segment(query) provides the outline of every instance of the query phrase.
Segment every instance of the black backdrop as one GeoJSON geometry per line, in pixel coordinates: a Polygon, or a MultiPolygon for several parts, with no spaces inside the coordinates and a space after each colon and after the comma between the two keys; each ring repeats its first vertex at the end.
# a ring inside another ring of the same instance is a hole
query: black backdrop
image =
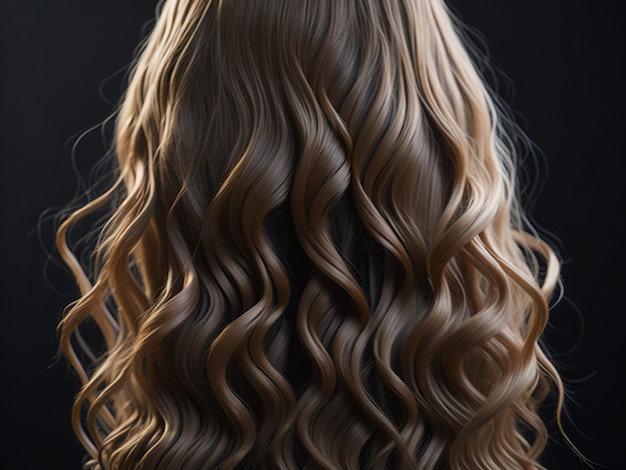
{"type": "MultiPolygon", "coordinates": [[[[515,111],[519,123],[544,153],[550,171],[542,174],[542,190],[532,213],[536,221],[547,231],[566,262],[563,269],[567,299],[554,309],[547,337],[571,392],[569,432],[586,456],[609,468],[624,468],[624,398],[621,376],[624,372],[624,254],[622,223],[625,202],[623,165],[624,91],[624,38],[619,1],[589,2],[558,0],[546,1],[454,0],[454,6],[466,22],[483,32],[494,62],[510,79],[500,78],[502,95],[515,111]]],[[[3,269],[0,302],[0,359],[2,363],[0,469],[78,469],[82,453],[70,428],[69,413],[76,382],[63,361],[55,362],[56,343],[55,328],[63,307],[76,294],[67,276],[53,265],[44,270],[46,256],[37,237],[38,216],[46,209],[63,206],[73,195],[77,185],[70,158],[70,147],[79,133],[106,118],[124,83],[122,75],[106,78],[126,66],[147,22],[152,19],[156,1],[0,0],[0,202],[3,216],[0,231],[3,269]]],[[[78,166],[83,175],[104,149],[97,131],[84,138],[76,154],[78,166]]],[[[582,468],[578,460],[562,443],[556,442],[549,449],[546,465],[554,469],[582,468]]],[[[44,246],[50,248],[51,240],[44,224],[44,246]]]]}

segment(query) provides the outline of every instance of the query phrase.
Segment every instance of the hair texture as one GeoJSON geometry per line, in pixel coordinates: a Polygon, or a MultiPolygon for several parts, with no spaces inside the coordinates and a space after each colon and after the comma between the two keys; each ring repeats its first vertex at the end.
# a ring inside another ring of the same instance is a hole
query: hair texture
{"type": "Polygon", "coordinates": [[[538,342],[548,320],[549,303],[560,282],[560,260],[523,214],[516,174],[515,135],[504,126],[503,112],[481,75],[454,17],[442,0],[168,0],[160,4],[154,27],[138,48],[116,116],[114,134],[115,175],[107,190],[67,216],[57,231],[57,247],[80,287],[80,298],[69,305],[59,326],[61,347],[83,384],[73,406],[72,424],[90,459],[84,466],[97,469],[296,469],[498,469],[537,468],[549,434],[537,410],[552,388],[557,392],[557,420],[560,424],[563,389],[559,375],[538,342]],[[78,327],[95,322],[105,347],[96,353],[86,345],[78,327]],[[71,232],[95,218],[96,236],[80,252],[71,232]]]}

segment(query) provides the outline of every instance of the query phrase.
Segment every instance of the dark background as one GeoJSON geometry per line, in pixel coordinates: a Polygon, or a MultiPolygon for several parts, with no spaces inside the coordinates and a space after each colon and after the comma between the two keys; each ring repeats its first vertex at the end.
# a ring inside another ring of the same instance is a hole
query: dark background
{"type": "MultiPolygon", "coordinates": [[[[516,112],[517,121],[543,153],[549,172],[540,173],[542,189],[531,214],[564,258],[565,299],[553,311],[547,338],[570,393],[566,428],[579,448],[601,468],[624,468],[625,423],[622,378],[624,367],[624,252],[622,222],[624,215],[624,31],[619,1],[594,3],[562,0],[545,1],[455,0],[453,4],[464,20],[483,34],[495,65],[505,73],[499,77],[501,94],[516,112]]],[[[82,453],[68,422],[76,381],[63,360],[55,363],[56,343],[55,327],[64,305],[76,295],[69,278],[53,264],[47,267],[45,250],[52,247],[49,224],[42,224],[43,249],[37,236],[38,217],[46,210],[67,204],[77,188],[71,161],[71,147],[80,133],[106,119],[121,91],[123,72],[108,78],[128,64],[135,46],[154,15],[155,1],[0,0],[0,181],[2,272],[0,351],[2,370],[0,469],[79,469],[82,453]]],[[[105,150],[97,131],[83,138],[76,152],[76,163],[83,175],[105,150]]],[[[549,447],[546,464],[551,469],[583,468],[574,454],[557,438],[549,447]]]]}

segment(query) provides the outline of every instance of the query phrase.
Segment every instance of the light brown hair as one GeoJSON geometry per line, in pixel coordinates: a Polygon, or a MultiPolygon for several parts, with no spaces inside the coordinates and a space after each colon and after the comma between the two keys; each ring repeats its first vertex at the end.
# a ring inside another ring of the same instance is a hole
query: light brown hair
{"type": "Polygon", "coordinates": [[[116,178],[107,192],[70,214],[57,231],[57,245],[82,291],[60,324],[61,347],[84,384],[74,404],[73,425],[95,468],[259,468],[416,469],[537,468],[549,434],[537,411],[552,385],[558,393],[558,419],[564,394],[559,375],[537,343],[548,321],[548,303],[559,281],[559,259],[523,216],[517,188],[514,137],[503,124],[503,115],[461,39],[453,16],[442,0],[167,0],[161,6],[156,24],[138,52],[115,122],[116,178]],[[92,264],[87,268],[71,245],[70,229],[110,207],[91,248],[92,264]],[[107,347],[89,367],[80,358],[73,337],[87,320],[95,321],[107,347]]]}

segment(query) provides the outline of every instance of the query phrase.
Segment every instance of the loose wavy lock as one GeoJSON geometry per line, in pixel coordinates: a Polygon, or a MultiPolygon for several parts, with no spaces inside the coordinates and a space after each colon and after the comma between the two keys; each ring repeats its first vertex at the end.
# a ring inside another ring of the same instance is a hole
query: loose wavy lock
{"type": "Polygon", "coordinates": [[[73,408],[72,423],[90,458],[85,467],[100,469],[252,469],[418,469],[537,468],[549,434],[537,411],[551,389],[557,390],[559,416],[564,394],[559,375],[538,344],[560,276],[559,259],[523,216],[516,179],[515,137],[504,127],[504,115],[481,75],[453,15],[442,0],[168,0],[159,5],[157,22],[138,50],[114,123],[115,177],[107,191],[68,215],[57,231],[57,247],[76,279],[82,296],[69,306],[59,326],[61,347],[83,383],[73,408]],[[70,230],[103,211],[106,215],[87,250],[91,261],[87,266],[73,246],[70,230]],[[87,365],[81,356],[79,326],[94,321],[106,347],[87,365]]]}

